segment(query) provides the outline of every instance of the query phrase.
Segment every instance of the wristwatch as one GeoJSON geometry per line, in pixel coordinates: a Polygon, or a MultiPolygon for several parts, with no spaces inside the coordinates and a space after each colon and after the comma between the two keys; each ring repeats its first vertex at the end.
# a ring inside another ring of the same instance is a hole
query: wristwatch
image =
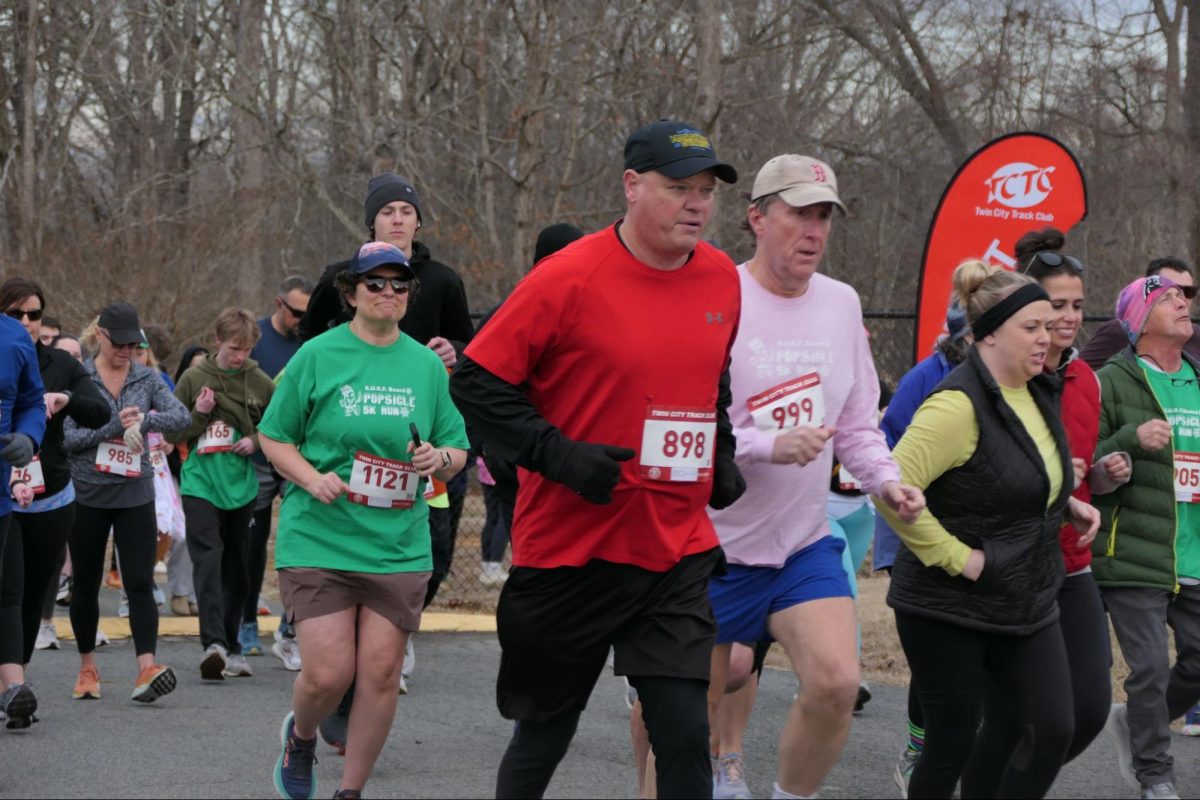
{"type": "Polygon", "coordinates": [[[450,456],[447,451],[443,450],[439,450],[442,459],[443,469],[449,469],[452,465],[452,460],[450,456]]]}

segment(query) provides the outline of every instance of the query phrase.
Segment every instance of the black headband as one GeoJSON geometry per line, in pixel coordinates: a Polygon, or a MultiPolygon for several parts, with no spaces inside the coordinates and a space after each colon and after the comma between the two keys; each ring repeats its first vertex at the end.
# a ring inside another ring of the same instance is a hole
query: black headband
{"type": "Polygon", "coordinates": [[[1031,283],[1023,286],[994,305],[981,314],[977,321],[971,324],[971,329],[976,342],[993,333],[1018,311],[1028,304],[1039,301],[1050,301],[1049,296],[1039,284],[1031,283]]]}

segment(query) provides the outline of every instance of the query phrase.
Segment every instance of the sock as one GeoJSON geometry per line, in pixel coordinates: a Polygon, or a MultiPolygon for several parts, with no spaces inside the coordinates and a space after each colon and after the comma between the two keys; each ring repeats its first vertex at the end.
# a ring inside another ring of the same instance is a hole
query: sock
{"type": "Polygon", "coordinates": [[[922,752],[924,743],[925,733],[924,729],[909,721],[907,726],[908,728],[908,737],[907,750],[917,753],[922,752]]]}
{"type": "Polygon", "coordinates": [[[771,796],[772,800],[812,800],[818,797],[816,793],[807,796],[789,793],[782,789],[776,781],[773,785],[772,795],[771,796]]]}

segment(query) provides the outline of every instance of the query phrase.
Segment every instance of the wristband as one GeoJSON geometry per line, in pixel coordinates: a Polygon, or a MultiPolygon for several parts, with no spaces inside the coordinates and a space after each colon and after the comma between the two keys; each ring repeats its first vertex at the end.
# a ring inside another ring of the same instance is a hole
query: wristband
{"type": "Polygon", "coordinates": [[[449,469],[452,465],[453,462],[451,457],[446,450],[439,450],[442,459],[443,465],[442,469],[449,469]]]}

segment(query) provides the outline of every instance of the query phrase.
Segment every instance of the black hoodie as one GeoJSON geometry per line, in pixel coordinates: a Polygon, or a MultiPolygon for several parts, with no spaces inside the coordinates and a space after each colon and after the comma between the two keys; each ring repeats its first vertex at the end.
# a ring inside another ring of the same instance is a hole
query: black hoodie
{"type": "Polygon", "coordinates": [[[69,392],[71,397],[64,410],[55,415],[47,423],[46,433],[39,453],[46,489],[45,496],[52,496],[65,488],[70,479],[69,465],[63,445],[63,420],[68,416],[81,427],[95,429],[107,425],[112,415],[107,402],[103,399],[83,365],[65,351],[38,343],[36,347],[40,372],[46,392],[69,392]]]}

